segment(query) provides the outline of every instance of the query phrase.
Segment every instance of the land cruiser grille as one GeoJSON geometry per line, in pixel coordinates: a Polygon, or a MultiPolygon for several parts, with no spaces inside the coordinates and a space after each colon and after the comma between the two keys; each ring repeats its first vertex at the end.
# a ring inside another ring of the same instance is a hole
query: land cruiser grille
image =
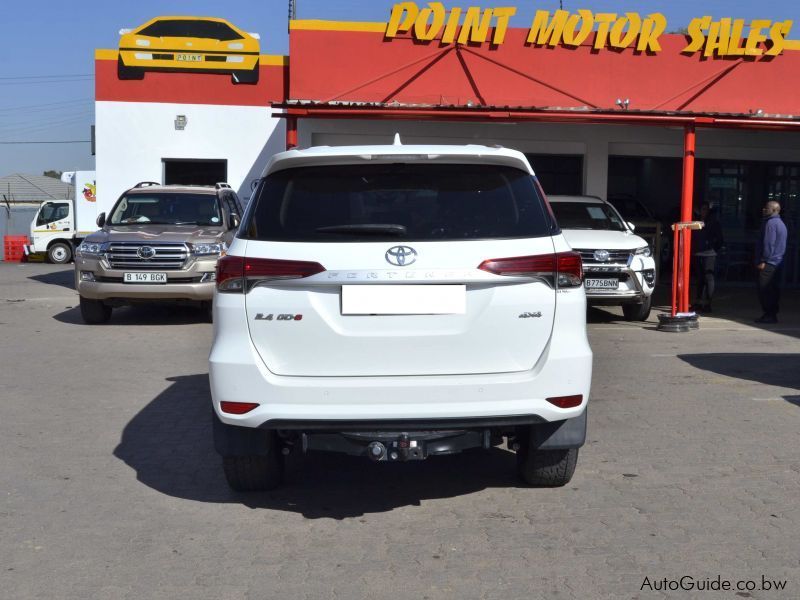
{"type": "Polygon", "coordinates": [[[106,252],[106,257],[112,269],[124,269],[128,268],[143,269],[178,270],[182,269],[189,255],[188,247],[184,244],[170,244],[160,243],[156,244],[138,243],[112,242],[106,252]],[[144,246],[154,249],[154,255],[150,258],[141,258],[139,251],[144,246]]]}
{"type": "Polygon", "coordinates": [[[594,257],[595,250],[580,249],[576,251],[580,253],[583,264],[627,264],[631,253],[629,250],[609,250],[609,256],[608,260],[601,262],[594,257]]]}

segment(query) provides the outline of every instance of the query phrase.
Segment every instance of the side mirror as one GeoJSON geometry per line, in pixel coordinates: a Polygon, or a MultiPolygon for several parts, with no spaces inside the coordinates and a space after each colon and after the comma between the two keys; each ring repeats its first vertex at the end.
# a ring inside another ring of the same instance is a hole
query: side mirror
{"type": "Polygon", "coordinates": [[[631,232],[635,231],[635,225],[631,222],[626,222],[626,224],[630,230],[631,232]]]}
{"type": "Polygon", "coordinates": [[[104,212],[99,214],[96,220],[96,222],[97,226],[101,228],[105,225],[106,216],[104,212]]]}
{"type": "Polygon", "coordinates": [[[237,214],[233,213],[232,212],[230,216],[231,224],[231,229],[235,229],[239,227],[240,223],[240,218],[237,214]]]}

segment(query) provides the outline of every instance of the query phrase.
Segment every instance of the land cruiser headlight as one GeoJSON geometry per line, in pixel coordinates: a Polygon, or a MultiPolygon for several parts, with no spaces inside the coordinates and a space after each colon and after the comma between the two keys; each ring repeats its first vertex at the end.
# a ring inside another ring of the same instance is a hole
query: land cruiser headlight
{"type": "Polygon", "coordinates": [[[203,244],[205,243],[191,245],[192,253],[195,256],[201,256],[224,255],[227,249],[227,245],[224,243],[213,243],[203,244]]]}
{"type": "Polygon", "coordinates": [[[645,247],[637,248],[634,253],[638,255],[646,257],[650,257],[652,253],[650,247],[648,246],[643,246],[645,247]]]}
{"type": "Polygon", "coordinates": [[[80,243],[77,249],[77,254],[81,256],[101,256],[106,250],[107,245],[104,243],[90,242],[85,240],[80,243]]]}

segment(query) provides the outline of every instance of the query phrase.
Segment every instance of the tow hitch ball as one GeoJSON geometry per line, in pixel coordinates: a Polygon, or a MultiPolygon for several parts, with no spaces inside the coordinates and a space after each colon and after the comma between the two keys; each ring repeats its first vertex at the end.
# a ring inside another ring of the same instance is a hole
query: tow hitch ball
{"type": "Polygon", "coordinates": [[[385,445],[384,443],[377,441],[370,442],[367,447],[367,454],[370,459],[374,461],[396,461],[419,460],[424,459],[422,448],[417,441],[409,439],[408,435],[402,433],[395,441],[389,442],[385,445]]]}

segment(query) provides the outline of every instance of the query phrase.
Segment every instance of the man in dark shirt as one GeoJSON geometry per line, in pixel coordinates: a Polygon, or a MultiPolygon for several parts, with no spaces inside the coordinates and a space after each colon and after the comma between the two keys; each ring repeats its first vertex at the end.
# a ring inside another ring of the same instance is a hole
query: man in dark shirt
{"type": "Polygon", "coordinates": [[[779,309],[780,281],[784,256],[786,248],[787,229],[780,217],[780,203],[773,201],[768,201],[764,207],[762,213],[764,218],[762,224],[756,255],[758,274],[758,292],[763,314],[760,318],[756,319],[756,323],[776,323],[779,309]]]}
{"type": "Polygon", "coordinates": [[[708,313],[712,312],[711,302],[715,291],[715,265],[718,252],[723,248],[723,232],[715,210],[710,204],[704,203],[701,207],[699,217],[704,223],[703,229],[692,231],[692,242],[691,247],[695,257],[693,266],[696,278],[696,295],[697,299],[693,307],[694,311],[708,313]]]}

